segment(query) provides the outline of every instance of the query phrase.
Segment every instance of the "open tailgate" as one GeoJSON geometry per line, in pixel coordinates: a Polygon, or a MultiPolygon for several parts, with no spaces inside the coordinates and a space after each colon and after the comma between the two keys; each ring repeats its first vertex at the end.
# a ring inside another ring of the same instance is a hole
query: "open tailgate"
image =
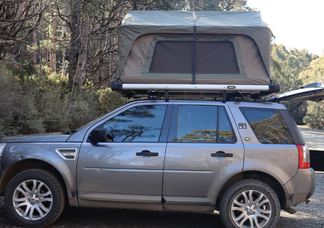
{"type": "Polygon", "coordinates": [[[324,98],[324,86],[320,83],[322,82],[316,82],[307,85],[299,89],[284,93],[280,94],[277,94],[270,97],[265,100],[267,102],[292,101],[301,100],[306,100],[318,102],[322,101],[324,98]]]}

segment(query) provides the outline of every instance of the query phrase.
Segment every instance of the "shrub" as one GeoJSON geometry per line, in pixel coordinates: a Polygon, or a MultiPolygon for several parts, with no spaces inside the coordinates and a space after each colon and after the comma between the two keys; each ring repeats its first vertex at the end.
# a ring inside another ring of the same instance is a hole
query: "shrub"
{"type": "Polygon", "coordinates": [[[37,110],[34,105],[35,101],[33,95],[23,90],[21,86],[17,84],[17,78],[14,78],[12,72],[6,68],[6,65],[2,65],[0,68],[1,75],[0,73],[0,137],[14,135],[22,133],[22,134],[39,133],[44,132],[44,128],[42,122],[39,118],[37,110]]]}
{"type": "Polygon", "coordinates": [[[103,114],[107,113],[123,105],[127,102],[126,98],[122,97],[119,93],[116,92],[111,90],[110,88],[105,88],[107,89],[99,89],[97,92],[98,98],[100,105],[99,109],[102,115],[103,114]]]}
{"type": "Polygon", "coordinates": [[[307,125],[308,126],[313,129],[324,129],[324,117],[323,115],[324,111],[323,102],[317,103],[309,101],[308,100],[307,113],[303,120],[307,125]]]}
{"type": "Polygon", "coordinates": [[[48,132],[63,132],[77,128],[98,117],[126,103],[126,99],[121,96],[121,95],[108,89],[95,89],[90,86],[74,90],[73,94],[68,90],[65,78],[61,79],[59,74],[54,73],[47,77],[44,76],[40,78],[37,73],[32,75],[33,71],[28,67],[18,70],[12,70],[13,66],[3,65],[0,69],[2,73],[0,76],[0,137],[22,134],[30,134],[48,132]],[[15,78],[13,71],[18,75],[15,78]]]}

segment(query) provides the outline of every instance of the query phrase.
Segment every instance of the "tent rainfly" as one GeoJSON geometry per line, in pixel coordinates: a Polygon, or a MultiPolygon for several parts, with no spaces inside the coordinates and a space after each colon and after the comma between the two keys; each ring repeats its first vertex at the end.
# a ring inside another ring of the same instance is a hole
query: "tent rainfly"
{"type": "Polygon", "coordinates": [[[118,32],[119,44],[119,83],[144,84],[195,84],[234,85],[271,85],[270,65],[271,31],[261,19],[260,13],[254,12],[236,12],[202,11],[197,12],[187,11],[129,11],[123,20],[118,32]]]}

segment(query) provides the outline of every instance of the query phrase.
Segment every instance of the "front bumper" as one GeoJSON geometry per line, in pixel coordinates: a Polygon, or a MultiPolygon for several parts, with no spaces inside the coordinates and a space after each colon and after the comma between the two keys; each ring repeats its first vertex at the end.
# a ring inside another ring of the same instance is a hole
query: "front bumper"
{"type": "Polygon", "coordinates": [[[313,195],[315,188],[316,180],[315,171],[311,168],[307,169],[298,169],[298,171],[296,175],[283,186],[285,188],[286,194],[286,207],[294,206],[298,204],[306,201],[313,195]]]}

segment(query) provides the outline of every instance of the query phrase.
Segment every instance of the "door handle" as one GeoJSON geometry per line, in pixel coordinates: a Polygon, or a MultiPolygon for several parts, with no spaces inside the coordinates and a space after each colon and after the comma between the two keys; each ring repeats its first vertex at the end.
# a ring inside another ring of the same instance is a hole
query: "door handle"
{"type": "Polygon", "coordinates": [[[215,153],[211,153],[211,157],[233,157],[233,153],[226,153],[223,151],[219,151],[215,153]]]}
{"type": "Polygon", "coordinates": [[[142,152],[138,152],[137,151],[136,156],[144,156],[145,157],[156,156],[160,155],[156,152],[151,152],[148,150],[143,150],[142,152]]]}

